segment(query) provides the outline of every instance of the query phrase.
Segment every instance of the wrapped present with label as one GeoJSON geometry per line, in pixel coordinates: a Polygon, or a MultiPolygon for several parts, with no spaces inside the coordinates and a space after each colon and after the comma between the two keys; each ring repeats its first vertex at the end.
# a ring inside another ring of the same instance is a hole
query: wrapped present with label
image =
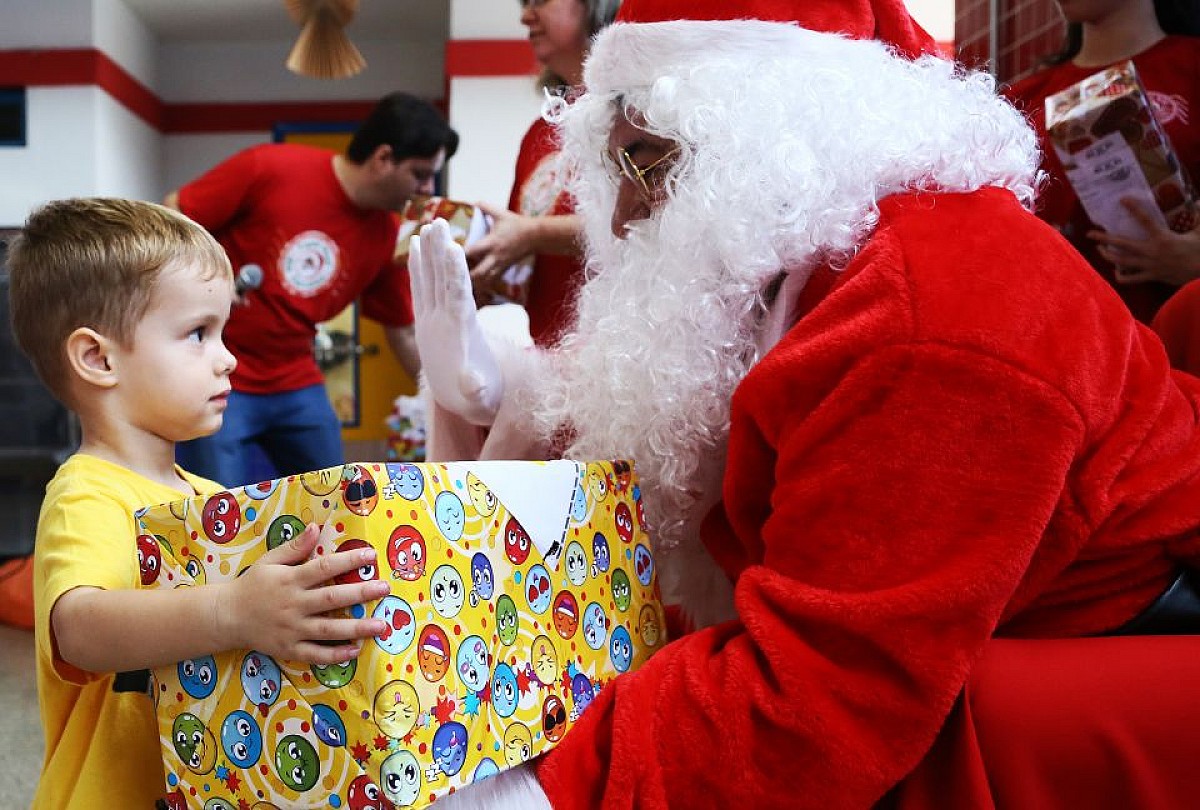
{"type": "MultiPolygon", "coordinates": [[[[400,212],[400,226],[395,254],[395,258],[402,259],[407,255],[411,237],[417,234],[420,228],[438,218],[444,219],[448,224],[452,239],[465,248],[484,236],[490,231],[492,224],[491,218],[484,214],[482,210],[471,204],[434,196],[411,198],[400,212]]],[[[523,305],[526,301],[529,282],[532,276],[533,260],[529,257],[507,267],[494,284],[493,300],[485,303],[514,303],[523,305]]]]}
{"type": "Polygon", "coordinates": [[[175,588],[229,579],[311,522],[324,526],[317,554],[373,545],[379,563],[345,576],[389,581],[392,593],[350,611],[385,619],[389,632],[364,644],[360,656],[341,665],[311,666],[247,650],[202,657],[153,671],[152,683],[171,808],[418,808],[551,749],[614,677],[637,668],[666,643],[665,625],[636,476],[629,462],[492,462],[433,464],[384,463],[352,464],[138,510],[139,551],[146,588],[175,588]]]}
{"type": "Polygon", "coordinates": [[[1149,235],[1121,204],[1123,197],[1138,200],[1160,223],[1177,231],[1191,230],[1196,224],[1194,188],[1157,119],[1131,60],[1100,71],[1045,99],[1046,129],[1068,179],[1092,222],[1110,233],[1140,240],[1149,235]]]}

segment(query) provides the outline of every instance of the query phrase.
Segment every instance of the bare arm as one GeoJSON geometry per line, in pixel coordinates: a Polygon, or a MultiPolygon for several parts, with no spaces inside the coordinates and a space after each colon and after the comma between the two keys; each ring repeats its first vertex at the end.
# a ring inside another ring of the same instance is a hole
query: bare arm
{"type": "Polygon", "coordinates": [[[421,369],[421,360],[416,341],[414,327],[411,325],[403,327],[384,327],[385,337],[391,350],[412,380],[416,382],[421,369]]]}
{"type": "Polygon", "coordinates": [[[167,590],[109,590],[81,586],[62,595],[52,609],[51,624],[60,657],[70,665],[91,672],[114,672],[154,667],[230,649],[255,649],[282,659],[327,664],[348,660],[359,652],[361,639],[375,636],[386,628],[380,620],[339,618],[336,611],[384,596],[388,591],[388,583],[376,580],[353,584],[330,584],[333,578],[375,560],[373,548],[309,558],[318,541],[317,526],[310,524],[306,531],[263,556],[242,575],[233,581],[167,590]]]}
{"type": "Polygon", "coordinates": [[[493,225],[488,234],[473,244],[466,252],[474,288],[478,290],[489,290],[506,268],[528,256],[538,254],[575,255],[580,253],[582,221],[577,215],[526,216],[503,209],[496,209],[481,203],[480,208],[493,219],[493,225]]]}

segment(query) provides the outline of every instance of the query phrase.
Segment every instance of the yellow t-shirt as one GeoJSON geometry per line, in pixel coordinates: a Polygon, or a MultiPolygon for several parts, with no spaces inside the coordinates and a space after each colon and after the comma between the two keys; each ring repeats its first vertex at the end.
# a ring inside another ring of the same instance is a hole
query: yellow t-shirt
{"type": "MultiPolygon", "coordinates": [[[[134,509],[186,497],[173,489],[94,456],[75,454],[62,465],[48,487],[40,514],[34,554],[34,587],[38,693],[45,744],[44,764],[32,810],[62,810],[66,808],[150,808],[166,791],[153,705],[147,694],[112,691],[114,673],[91,673],[76,669],[59,658],[50,632],[50,611],[59,597],[78,586],[90,586],[111,590],[136,588],[141,584],[135,542],[134,509]]],[[[221,490],[218,484],[179,471],[199,495],[221,490]]]]}

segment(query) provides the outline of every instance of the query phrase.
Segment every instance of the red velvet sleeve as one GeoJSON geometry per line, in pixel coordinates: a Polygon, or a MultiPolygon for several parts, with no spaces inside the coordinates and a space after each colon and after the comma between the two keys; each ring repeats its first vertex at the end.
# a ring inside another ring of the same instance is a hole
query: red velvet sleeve
{"type": "Polygon", "coordinates": [[[735,397],[724,493],[728,533],[722,542],[742,546],[745,558],[734,592],[739,621],[693,633],[669,645],[638,671],[605,688],[564,741],[538,764],[538,776],[556,810],[589,807],[869,807],[918,763],[938,732],[978,655],[1002,616],[1035,552],[1073,556],[1074,549],[1039,549],[1083,433],[1080,417],[1061,394],[1006,362],[935,342],[895,343],[854,361],[837,374],[824,374],[807,359],[804,344],[789,351],[786,342],[753,371],[735,397]]]}

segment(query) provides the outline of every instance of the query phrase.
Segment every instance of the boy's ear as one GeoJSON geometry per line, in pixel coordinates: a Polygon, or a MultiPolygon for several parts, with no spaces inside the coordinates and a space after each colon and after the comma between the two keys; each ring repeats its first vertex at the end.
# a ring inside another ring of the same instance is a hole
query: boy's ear
{"type": "Polygon", "coordinates": [[[103,388],[111,388],[117,384],[117,375],[112,341],[103,335],[88,327],[80,327],[73,331],[66,340],[66,351],[68,364],[73,373],[85,383],[103,388]]]}

